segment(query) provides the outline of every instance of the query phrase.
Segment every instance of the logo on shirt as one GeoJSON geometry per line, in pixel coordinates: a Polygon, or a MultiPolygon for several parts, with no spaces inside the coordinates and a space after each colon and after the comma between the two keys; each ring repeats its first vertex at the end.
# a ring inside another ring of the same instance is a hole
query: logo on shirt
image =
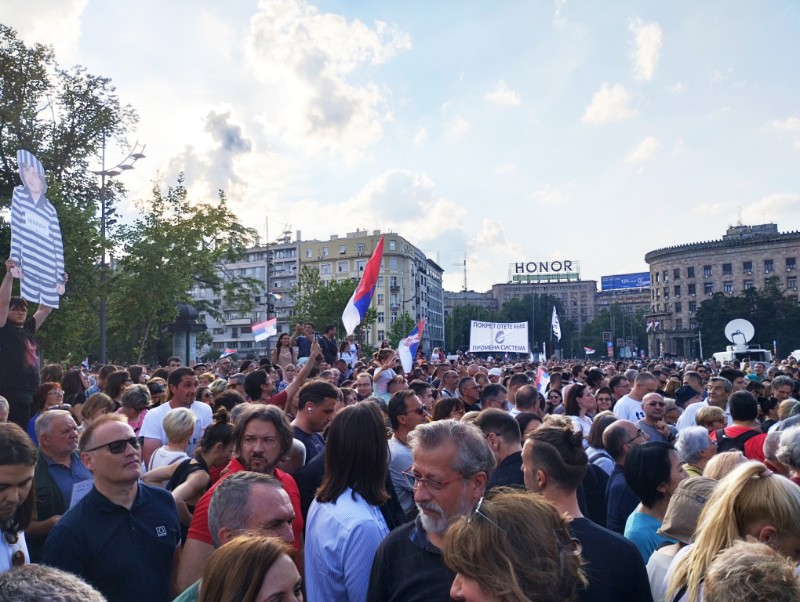
{"type": "Polygon", "coordinates": [[[166,527],[162,526],[157,526],[156,529],[156,533],[158,537],[163,537],[167,536],[167,531],[166,527]]]}

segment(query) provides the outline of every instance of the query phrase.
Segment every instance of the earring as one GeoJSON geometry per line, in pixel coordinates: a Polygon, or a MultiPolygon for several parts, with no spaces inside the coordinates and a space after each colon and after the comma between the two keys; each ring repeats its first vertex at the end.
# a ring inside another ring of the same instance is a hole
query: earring
{"type": "Polygon", "coordinates": [[[308,407],[310,408],[307,408],[307,413],[309,413],[309,415],[312,411],[312,408],[308,407]]]}

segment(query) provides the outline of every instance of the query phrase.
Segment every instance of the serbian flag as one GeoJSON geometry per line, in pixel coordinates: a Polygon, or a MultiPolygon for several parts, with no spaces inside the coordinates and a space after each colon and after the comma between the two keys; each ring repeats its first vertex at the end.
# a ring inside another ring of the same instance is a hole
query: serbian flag
{"type": "Polygon", "coordinates": [[[540,394],[544,395],[546,391],[550,381],[550,374],[544,369],[546,368],[540,366],[538,369],[535,382],[537,389],[540,394]]]}
{"type": "Polygon", "coordinates": [[[252,326],[252,331],[255,341],[259,342],[264,340],[271,336],[275,336],[277,333],[277,319],[273,318],[260,323],[254,324],[252,326]]]}
{"type": "Polygon", "coordinates": [[[220,356],[220,359],[233,355],[237,353],[236,349],[229,348],[225,348],[220,356]]]}
{"type": "Polygon", "coordinates": [[[405,373],[409,373],[413,370],[413,365],[421,338],[423,334],[425,320],[423,319],[412,331],[406,338],[401,340],[398,345],[398,353],[403,369],[405,373]]]}
{"type": "Polygon", "coordinates": [[[585,354],[590,355],[595,353],[595,349],[588,347],[584,346],[584,348],[585,354]]]}
{"type": "Polygon", "coordinates": [[[342,321],[348,335],[353,334],[356,328],[362,321],[371,303],[379,275],[382,259],[384,239],[382,235],[372,256],[366,265],[361,279],[357,287],[344,310],[342,317],[342,321]]]}

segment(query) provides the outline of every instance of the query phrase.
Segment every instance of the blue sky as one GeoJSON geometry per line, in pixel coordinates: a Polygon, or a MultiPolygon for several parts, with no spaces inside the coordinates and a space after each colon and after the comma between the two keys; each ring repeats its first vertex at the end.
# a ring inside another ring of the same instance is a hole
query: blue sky
{"type": "Polygon", "coordinates": [[[720,238],[729,224],[777,222],[781,231],[800,230],[800,3],[791,0],[706,2],[440,1],[234,1],[0,0],[3,22],[18,29],[24,40],[51,43],[63,64],[79,63],[114,80],[122,99],[136,108],[140,117],[135,137],[147,144],[147,158],[124,177],[132,200],[146,196],[155,177],[166,185],[184,170],[194,199],[202,200],[225,188],[235,212],[263,232],[268,215],[271,239],[287,225],[307,238],[323,238],[361,228],[397,231],[441,262],[448,290],[459,290],[464,276],[459,264],[467,252],[469,288],[480,291],[506,279],[509,262],[571,258],[580,262],[583,279],[647,270],[644,253],[663,246],[720,238]]]}

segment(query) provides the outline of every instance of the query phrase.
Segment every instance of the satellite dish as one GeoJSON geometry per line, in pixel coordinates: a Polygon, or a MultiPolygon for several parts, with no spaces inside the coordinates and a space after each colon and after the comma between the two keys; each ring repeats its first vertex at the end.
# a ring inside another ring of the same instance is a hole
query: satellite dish
{"type": "Polygon", "coordinates": [[[738,344],[745,345],[753,338],[755,330],[751,322],[745,319],[734,319],[727,324],[724,330],[727,340],[735,345],[738,344]]]}

